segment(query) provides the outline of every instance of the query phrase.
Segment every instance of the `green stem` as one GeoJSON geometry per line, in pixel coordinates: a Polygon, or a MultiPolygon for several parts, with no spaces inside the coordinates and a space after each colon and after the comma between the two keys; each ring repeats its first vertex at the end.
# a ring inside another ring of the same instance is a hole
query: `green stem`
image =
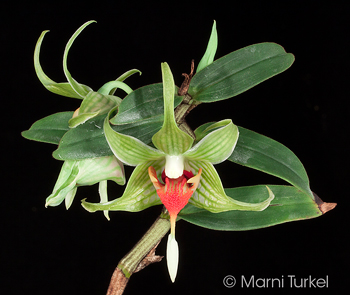
{"type": "Polygon", "coordinates": [[[170,228],[169,215],[163,212],[162,213],[153,224],[136,245],[132,249],[127,255],[123,257],[121,261],[119,262],[118,267],[124,274],[127,279],[133,274],[140,263],[144,258],[155,246],[164,236],[168,232],[170,228]]]}

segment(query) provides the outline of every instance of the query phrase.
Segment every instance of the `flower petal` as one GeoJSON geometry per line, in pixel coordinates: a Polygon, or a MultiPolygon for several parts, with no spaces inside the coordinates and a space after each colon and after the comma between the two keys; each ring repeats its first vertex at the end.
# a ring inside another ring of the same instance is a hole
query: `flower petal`
{"type": "Polygon", "coordinates": [[[175,86],[172,73],[167,63],[162,63],[161,67],[162,69],[163,85],[164,107],[164,122],[162,128],[153,136],[152,141],[155,146],[160,150],[169,155],[173,156],[180,155],[186,151],[192,146],[193,142],[193,138],[186,133],[179,129],[175,121],[174,110],[174,106],[175,86]]]}
{"type": "Polygon", "coordinates": [[[236,145],[239,136],[239,132],[237,126],[233,124],[230,119],[226,119],[219,122],[214,125],[217,126],[222,126],[208,134],[202,139],[192,148],[183,154],[187,159],[194,160],[205,160],[210,162],[216,164],[220,163],[226,160],[232,153],[236,145]]]}
{"type": "MultiPolygon", "coordinates": [[[[100,182],[99,183],[99,187],[100,203],[108,202],[107,186],[107,182],[108,181],[104,180],[100,182]]],[[[108,221],[110,220],[109,216],[109,212],[108,210],[104,210],[104,215],[108,221]]]]}
{"type": "Polygon", "coordinates": [[[117,132],[112,129],[109,122],[110,115],[114,112],[115,108],[109,112],[109,113],[104,122],[104,133],[110,148],[116,157],[126,164],[131,166],[135,166],[146,161],[159,159],[165,156],[163,153],[145,144],[136,138],[126,135],[117,132]]]}
{"type": "Polygon", "coordinates": [[[179,251],[178,244],[173,234],[169,234],[168,237],[167,248],[166,252],[167,264],[168,269],[171,280],[174,283],[177,274],[179,257],[179,251]]]}
{"type": "Polygon", "coordinates": [[[89,203],[84,200],[82,201],[82,205],[87,211],[91,212],[95,212],[99,210],[124,211],[137,212],[145,209],[151,206],[158,205],[162,204],[160,200],[149,177],[148,170],[148,166],[153,166],[160,177],[162,170],[164,166],[164,160],[159,161],[149,161],[139,165],[135,168],[129,180],[126,188],[123,195],[121,197],[103,204],[97,203],[89,203]]]}
{"type": "Polygon", "coordinates": [[[64,73],[68,81],[72,88],[79,96],[83,98],[87,95],[86,89],[80,84],[75,80],[72,77],[67,67],[67,61],[68,53],[74,41],[84,28],[90,24],[97,21],[89,21],[85,23],[80,27],[78,29],[71,37],[66,45],[63,57],[63,67],[64,73]]]}
{"type": "Polygon", "coordinates": [[[205,209],[211,212],[216,213],[233,210],[252,211],[261,211],[268,207],[270,203],[274,198],[274,195],[271,190],[267,187],[269,197],[265,201],[258,203],[248,203],[235,200],[227,196],[224,191],[221,181],[213,165],[207,161],[187,161],[192,170],[196,171],[200,168],[202,168],[201,180],[199,185],[189,201],[193,205],[199,208],[205,209]]]}

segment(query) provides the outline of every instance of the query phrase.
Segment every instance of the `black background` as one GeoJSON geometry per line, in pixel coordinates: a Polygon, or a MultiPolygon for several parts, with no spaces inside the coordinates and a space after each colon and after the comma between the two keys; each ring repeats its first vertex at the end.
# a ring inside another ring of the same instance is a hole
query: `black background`
{"type": "MultiPolygon", "coordinates": [[[[180,247],[180,263],[176,283],[170,283],[165,261],[150,266],[132,277],[125,294],[140,294],[145,291],[154,294],[248,294],[311,292],[313,288],[289,289],[287,276],[329,278],[329,287],[318,292],[344,294],[349,277],[349,249],[347,209],[348,204],[349,98],[349,25],[345,1],[272,1],[157,2],[115,1],[4,2],[1,36],[1,85],[3,146],[2,222],[0,290],[2,294],[105,294],[112,273],[119,260],[127,253],[158,216],[161,207],[154,207],[139,213],[112,212],[109,223],[101,213],[90,214],[80,207],[80,199],[98,200],[97,186],[79,188],[71,209],[66,211],[64,206],[44,209],[44,200],[51,192],[62,164],[50,156],[56,146],[24,140],[19,133],[29,128],[34,121],[56,112],[75,110],[81,102],[77,100],[58,96],[47,91],[40,83],[35,75],[32,58],[36,41],[43,30],[51,30],[44,40],[41,53],[42,66],[47,75],[57,82],[65,82],[62,66],[62,57],[65,44],[76,29],[91,18],[98,21],[85,29],[72,46],[68,62],[69,69],[76,80],[95,89],[133,67],[141,70],[143,75],[130,77],[126,82],[134,89],[144,85],[161,81],[160,62],[168,61],[178,86],[182,81],[181,73],[189,71],[192,58],[198,63],[205,50],[214,18],[217,22],[219,42],[216,58],[245,46],[265,41],[276,42],[295,55],[296,61],[287,71],[232,99],[199,106],[187,118],[193,129],[205,122],[229,118],[236,124],[271,137],[289,147],[302,160],[310,179],[311,189],[325,201],[339,203],[334,210],[319,218],[284,224],[260,230],[244,232],[223,232],[208,230],[183,222],[177,223],[177,237],[180,247]],[[285,278],[285,289],[267,288],[243,289],[238,285],[231,289],[224,288],[222,281],[226,275],[266,278],[285,278]]],[[[230,163],[216,165],[225,187],[261,184],[282,184],[282,180],[230,163]]],[[[111,184],[110,199],[119,196],[123,189],[111,184]]],[[[164,256],[166,243],[162,241],[156,253],[164,256]]],[[[127,169],[128,176],[133,169],[127,169]]]]}

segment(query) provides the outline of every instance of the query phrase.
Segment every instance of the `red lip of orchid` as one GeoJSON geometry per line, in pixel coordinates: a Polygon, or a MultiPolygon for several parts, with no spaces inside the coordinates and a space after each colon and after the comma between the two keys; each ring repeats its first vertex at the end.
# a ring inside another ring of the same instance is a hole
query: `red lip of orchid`
{"type": "Polygon", "coordinates": [[[197,188],[199,184],[202,169],[200,168],[197,175],[195,177],[191,171],[184,170],[182,175],[177,178],[170,178],[166,176],[164,170],[162,174],[162,179],[165,184],[162,183],[158,180],[156,171],[151,165],[148,169],[149,176],[154,186],[161,201],[168,211],[170,216],[171,228],[171,233],[175,235],[175,224],[178,213],[185,207],[188,202],[190,198],[197,188]]]}

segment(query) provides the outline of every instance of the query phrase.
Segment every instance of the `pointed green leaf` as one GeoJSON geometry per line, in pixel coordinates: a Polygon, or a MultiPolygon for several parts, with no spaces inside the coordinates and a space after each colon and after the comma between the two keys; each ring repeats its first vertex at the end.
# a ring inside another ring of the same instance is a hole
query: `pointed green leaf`
{"type": "Polygon", "coordinates": [[[197,172],[202,167],[202,172],[199,185],[189,201],[189,203],[195,206],[209,211],[215,213],[233,210],[256,211],[262,211],[269,205],[274,196],[271,190],[267,187],[268,196],[263,201],[257,202],[243,202],[227,196],[225,192],[220,179],[213,165],[207,161],[188,161],[188,164],[192,171],[197,172]]]}
{"type": "Polygon", "coordinates": [[[99,210],[122,211],[137,212],[145,209],[151,206],[158,205],[162,204],[151,181],[148,174],[148,167],[152,166],[156,169],[157,173],[161,173],[161,171],[164,167],[164,160],[159,161],[149,161],[139,165],[135,168],[129,180],[126,188],[122,197],[116,199],[103,204],[97,203],[90,203],[83,200],[82,205],[87,211],[91,212],[95,212],[99,210]]]}
{"type": "Polygon", "coordinates": [[[145,144],[138,139],[131,136],[125,135],[117,132],[112,129],[109,122],[109,117],[113,110],[113,108],[106,118],[104,124],[104,132],[108,143],[110,148],[113,152],[116,157],[124,163],[131,166],[135,166],[145,161],[158,159],[165,156],[163,153],[145,144]]]}
{"type": "Polygon", "coordinates": [[[60,140],[63,136],[69,129],[68,122],[72,116],[74,112],[61,112],[46,117],[41,119],[37,121],[31,126],[29,130],[24,131],[21,133],[24,138],[41,142],[51,143],[54,144],[58,144],[60,140]]]}
{"type": "MultiPolygon", "coordinates": [[[[45,35],[48,31],[43,31],[40,36],[37,42],[34,53],[34,65],[36,73],[40,81],[44,86],[46,89],[56,94],[68,97],[77,98],[81,99],[82,97],[75,92],[69,83],[57,83],[49,78],[43,71],[42,67],[41,67],[39,58],[40,54],[40,50],[43,39],[45,35]]],[[[91,91],[91,88],[85,85],[81,84],[81,88],[83,88],[85,92],[87,92],[91,91]]]]}
{"type": "MultiPolygon", "coordinates": [[[[119,106],[118,113],[110,120],[111,124],[117,125],[128,124],[141,121],[145,119],[148,119],[161,116],[161,120],[163,123],[164,111],[163,86],[162,82],[161,83],[153,84],[144,86],[137,89],[125,97],[119,106]]],[[[179,96],[175,94],[174,107],[177,107],[181,102],[183,97],[179,96]]],[[[175,86],[175,93],[177,93],[177,89],[175,86]]]]}
{"type": "MultiPolygon", "coordinates": [[[[317,203],[306,194],[294,187],[289,186],[269,185],[269,188],[274,192],[275,196],[269,207],[264,210],[259,212],[247,211],[231,211],[220,213],[213,213],[188,205],[180,212],[179,216],[183,219],[193,224],[207,228],[216,230],[239,231],[257,229],[271,226],[287,222],[314,218],[322,215],[321,209],[323,202],[317,197],[317,203]]],[[[259,202],[266,198],[266,186],[258,185],[259,186],[242,187],[227,189],[225,191],[228,196],[237,200],[245,202],[259,202]]]]}
{"type": "Polygon", "coordinates": [[[283,179],[304,192],[312,198],[314,197],[310,189],[308,176],[301,162],[292,151],[280,143],[265,136],[238,126],[240,134],[236,147],[232,154],[228,159],[229,160],[248,167],[259,170],[283,179]]]}
{"type": "Polygon", "coordinates": [[[212,102],[229,98],[235,96],[276,75],[289,68],[294,61],[294,57],[291,53],[286,53],[284,49],[280,45],[273,43],[260,43],[243,48],[233,52],[221,58],[216,60],[208,66],[204,68],[193,76],[188,92],[195,101],[200,102],[212,102]]]}
{"type": "Polygon", "coordinates": [[[217,164],[222,162],[226,160],[232,153],[236,145],[238,138],[239,134],[237,126],[232,123],[232,120],[226,119],[228,120],[223,120],[214,125],[221,127],[211,132],[202,139],[192,148],[185,153],[184,154],[185,157],[192,160],[207,160],[213,164],[217,164]]]}
{"type": "Polygon", "coordinates": [[[164,122],[162,127],[160,131],[155,134],[152,139],[153,144],[160,150],[169,155],[179,155],[185,152],[192,146],[193,140],[191,136],[179,129],[175,121],[174,110],[174,96],[175,86],[172,73],[167,63],[162,63],[161,67],[162,69],[163,86],[164,106],[164,122]]]}
{"type": "Polygon", "coordinates": [[[214,59],[217,48],[218,43],[218,39],[216,27],[216,21],[214,20],[210,38],[208,43],[206,51],[204,55],[198,65],[196,71],[197,73],[205,67],[212,63],[214,59]]]}
{"type": "Polygon", "coordinates": [[[72,78],[72,77],[67,67],[67,59],[70,48],[74,41],[84,28],[95,21],[89,21],[85,23],[72,35],[72,36],[69,40],[65,48],[65,49],[63,57],[63,67],[64,73],[69,83],[75,92],[81,97],[85,97],[88,93],[84,87],[72,78]]]}

